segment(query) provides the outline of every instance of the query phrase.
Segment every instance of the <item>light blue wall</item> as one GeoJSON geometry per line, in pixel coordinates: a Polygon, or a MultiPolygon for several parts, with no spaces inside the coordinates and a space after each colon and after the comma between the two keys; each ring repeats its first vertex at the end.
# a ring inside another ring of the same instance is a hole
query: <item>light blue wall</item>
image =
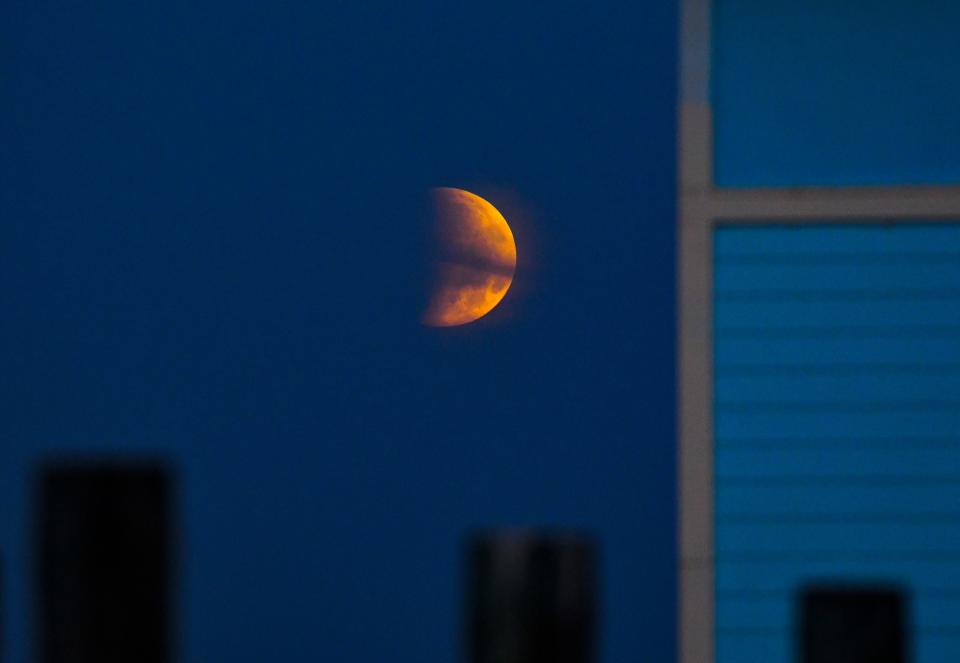
{"type": "Polygon", "coordinates": [[[797,590],[806,582],[830,580],[901,583],[911,590],[916,663],[960,661],[960,225],[809,225],[768,227],[724,226],[715,233],[715,424],[717,644],[718,663],[793,661],[793,607],[797,590]]]}
{"type": "Polygon", "coordinates": [[[894,183],[960,183],[960,37],[960,4],[952,0],[714,0],[713,104],[715,113],[715,162],[717,183],[725,186],[812,185],[842,185],[894,183]]]}

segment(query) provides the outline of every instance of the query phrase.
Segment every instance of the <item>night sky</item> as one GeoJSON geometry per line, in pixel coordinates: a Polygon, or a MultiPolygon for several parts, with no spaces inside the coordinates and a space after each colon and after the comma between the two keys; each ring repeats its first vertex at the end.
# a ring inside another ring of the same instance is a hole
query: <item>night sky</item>
{"type": "Polygon", "coordinates": [[[458,654],[461,540],[474,526],[541,525],[587,528],[603,547],[603,659],[611,663],[672,660],[675,628],[674,253],[676,20],[674,2],[531,3],[512,0],[459,5],[437,2],[9,2],[0,3],[0,547],[11,663],[23,663],[28,646],[30,483],[36,461],[49,455],[99,453],[169,458],[179,470],[181,524],[181,659],[189,662],[454,661],[458,654]],[[465,187],[501,209],[517,236],[518,264],[514,286],[493,313],[469,326],[439,330],[418,324],[430,273],[428,189],[435,186],[465,187]]]}

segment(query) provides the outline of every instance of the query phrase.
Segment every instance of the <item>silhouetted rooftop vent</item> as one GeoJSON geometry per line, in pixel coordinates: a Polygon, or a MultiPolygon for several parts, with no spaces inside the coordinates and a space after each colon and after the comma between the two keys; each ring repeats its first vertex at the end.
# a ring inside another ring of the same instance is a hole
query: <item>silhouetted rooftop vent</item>
{"type": "Polygon", "coordinates": [[[906,598],[900,589],[889,587],[849,586],[824,586],[809,586],[800,593],[799,601],[798,646],[800,663],[906,663],[908,659],[908,640],[906,630],[906,598]]]}
{"type": "Polygon", "coordinates": [[[173,527],[172,518],[172,480],[162,465],[142,463],[99,463],[46,465],[39,478],[39,507],[35,557],[38,577],[38,653],[43,663],[166,663],[171,660],[173,527]]]}
{"type": "Polygon", "coordinates": [[[596,553],[592,540],[585,536],[529,532],[493,532],[477,535],[468,544],[467,617],[467,652],[469,663],[591,663],[595,657],[595,636],[597,620],[597,586],[596,553]]]}

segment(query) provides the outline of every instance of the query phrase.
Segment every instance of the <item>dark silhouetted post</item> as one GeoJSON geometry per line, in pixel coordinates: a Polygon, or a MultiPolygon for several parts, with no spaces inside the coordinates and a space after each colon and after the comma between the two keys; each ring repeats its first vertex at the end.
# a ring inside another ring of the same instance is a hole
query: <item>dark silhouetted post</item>
{"type": "Polygon", "coordinates": [[[904,594],[899,589],[882,587],[835,587],[824,586],[806,588],[800,593],[799,602],[798,644],[800,650],[799,663],[907,663],[908,639],[905,632],[906,610],[904,594]]]}
{"type": "Polygon", "coordinates": [[[468,544],[466,645],[469,663],[591,663],[595,656],[595,637],[597,622],[597,579],[595,546],[588,537],[558,534],[496,532],[477,535],[468,544]]]}
{"type": "Polygon", "coordinates": [[[5,620],[4,587],[4,580],[2,559],[0,559],[0,663],[2,663],[5,659],[4,653],[6,644],[5,639],[5,620]]]}
{"type": "Polygon", "coordinates": [[[42,663],[169,663],[172,653],[172,563],[173,557],[172,488],[169,473],[161,466],[149,464],[59,464],[46,467],[40,477],[37,539],[39,652],[42,663]]]}

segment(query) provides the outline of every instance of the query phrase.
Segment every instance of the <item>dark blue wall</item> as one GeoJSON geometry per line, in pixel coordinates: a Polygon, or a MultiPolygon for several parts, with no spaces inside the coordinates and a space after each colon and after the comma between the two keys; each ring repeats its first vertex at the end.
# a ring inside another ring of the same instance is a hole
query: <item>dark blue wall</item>
{"type": "Polygon", "coordinates": [[[798,596],[807,585],[821,583],[899,586],[907,592],[910,659],[921,663],[956,660],[960,655],[960,469],[960,334],[960,225],[888,224],[722,227],[714,236],[716,606],[717,662],[762,661],[781,663],[795,661],[798,596]]]}
{"type": "Polygon", "coordinates": [[[960,95],[956,64],[960,58],[960,45],[955,29],[960,21],[960,5],[950,0],[715,0],[712,84],[715,119],[715,172],[717,183],[726,186],[770,186],[957,183],[960,179],[960,95]]]}
{"type": "Polygon", "coordinates": [[[182,648],[184,661],[448,661],[456,659],[460,536],[475,525],[545,523],[592,528],[603,544],[605,661],[671,660],[674,650],[674,173],[675,11],[672,3],[490,3],[453,7],[440,3],[293,2],[38,3],[15,0],[0,5],[0,539],[12,663],[27,660],[31,471],[40,457],[67,452],[167,455],[179,467],[183,517],[182,648]],[[468,329],[430,330],[417,325],[418,293],[426,269],[420,195],[433,185],[465,186],[497,203],[515,226],[521,260],[515,287],[495,314],[468,329]]]}

